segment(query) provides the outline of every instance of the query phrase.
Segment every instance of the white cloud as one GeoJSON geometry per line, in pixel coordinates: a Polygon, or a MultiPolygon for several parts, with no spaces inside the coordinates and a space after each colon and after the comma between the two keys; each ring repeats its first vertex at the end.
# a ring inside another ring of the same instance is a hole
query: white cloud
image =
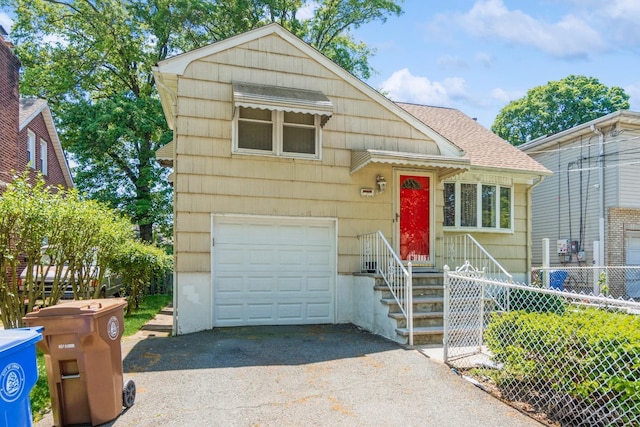
{"type": "Polygon", "coordinates": [[[477,52],[475,56],[476,61],[480,63],[482,65],[486,67],[490,67],[493,63],[494,59],[493,56],[485,52],[477,52]]]}
{"type": "Polygon", "coordinates": [[[634,111],[640,111],[640,82],[638,82],[624,87],[625,92],[630,96],[629,102],[630,104],[630,109],[634,111]]]}
{"type": "Polygon", "coordinates": [[[503,104],[506,104],[516,99],[523,97],[526,93],[518,91],[507,91],[501,88],[494,88],[491,92],[491,98],[494,99],[503,104]]]}
{"type": "Polygon", "coordinates": [[[314,16],[315,12],[319,6],[319,3],[315,2],[310,2],[298,10],[296,14],[296,18],[303,21],[306,20],[310,19],[314,16]]]}
{"type": "Polygon", "coordinates": [[[440,67],[447,68],[467,68],[468,64],[460,57],[455,55],[448,54],[441,56],[437,59],[437,63],[440,67]]]}
{"type": "Polygon", "coordinates": [[[427,77],[415,76],[406,68],[394,72],[386,81],[385,79],[380,88],[389,95],[394,101],[405,102],[438,106],[452,106],[456,100],[464,99],[468,98],[466,82],[463,78],[457,77],[446,78],[440,82],[432,82],[427,77]]]}
{"type": "Polygon", "coordinates": [[[614,0],[605,3],[600,10],[596,10],[593,14],[593,20],[598,22],[604,33],[608,35],[617,45],[628,46],[635,49],[640,41],[640,27],[638,23],[640,20],[640,3],[636,0],[614,0]]]}
{"type": "Polygon", "coordinates": [[[0,12],[0,25],[8,32],[10,32],[10,30],[13,25],[13,20],[6,13],[2,12],[0,12]]]}
{"type": "Polygon", "coordinates": [[[607,46],[596,30],[590,26],[586,20],[574,15],[566,15],[556,22],[546,22],[536,19],[520,10],[509,10],[504,4],[503,0],[478,0],[467,13],[451,18],[456,21],[465,29],[476,36],[502,40],[508,43],[524,45],[539,49],[555,57],[587,57],[594,51],[604,50],[607,46]]]}

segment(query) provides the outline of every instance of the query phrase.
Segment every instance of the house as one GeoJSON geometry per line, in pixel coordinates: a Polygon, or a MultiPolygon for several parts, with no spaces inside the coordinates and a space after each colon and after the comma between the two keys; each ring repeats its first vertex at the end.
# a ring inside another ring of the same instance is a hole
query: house
{"type": "Polygon", "coordinates": [[[15,170],[15,161],[18,155],[18,143],[17,138],[19,123],[19,103],[18,84],[20,63],[16,56],[13,54],[12,47],[4,38],[7,34],[5,30],[0,26],[0,140],[0,193],[10,180],[11,182],[13,175],[10,170],[15,170]]]}
{"type": "Polygon", "coordinates": [[[422,273],[442,272],[444,256],[440,247],[446,237],[470,233],[517,278],[523,279],[529,268],[530,188],[550,171],[457,110],[394,103],[276,24],[271,24],[160,62],[153,70],[167,122],[174,133],[173,141],[156,152],[157,159],[173,168],[175,277],[174,286],[175,332],[180,334],[224,326],[275,324],[353,323],[396,340],[392,327],[378,325],[378,298],[374,296],[375,274],[361,274],[361,236],[380,231],[398,256],[422,273]]]}
{"type": "Polygon", "coordinates": [[[3,112],[0,116],[0,193],[15,176],[29,167],[35,171],[41,172],[46,183],[51,186],[56,186],[60,185],[66,188],[73,188],[74,184],[71,175],[54,123],[51,113],[46,101],[41,99],[19,99],[19,71],[20,63],[13,53],[11,44],[3,38],[7,33],[3,29],[0,33],[0,108],[3,112]]]}
{"type": "MultiPolygon", "coordinates": [[[[555,172],[554,176],[545,180],[533,192],[533,207],[532,256],[535,265],[542,265],[542,239],[550,238],[551,262],[577,266],[584,265],[640,265],[640,193],[637,189],[637,182],[640,175],[640,165],[637,154],[640,135],[640,112],[621,110],[561,132],[534,140],[520,146],[521,150],[555,172]]],[[[640,287],[629,293],[621,287],[609,290],[616,297],[640,297],[640,287]]]]}
{"type": "Polygon", "coordinates": [[[19,112],[20,123],[18,137],[18,156],[16,166],[16,171],[22,171],[28,166],[32,169],[41,173],[46,184],[53,187],[73,188],[74,186],[69,166],[55,127],[51,111],[46,101],[42,99],[21,98],[19,112]]]}

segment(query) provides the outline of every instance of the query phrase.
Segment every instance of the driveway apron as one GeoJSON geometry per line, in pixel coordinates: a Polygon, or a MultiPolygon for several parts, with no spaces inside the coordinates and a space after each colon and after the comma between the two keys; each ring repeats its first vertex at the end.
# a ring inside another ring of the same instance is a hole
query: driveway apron
{"type": "MultiPolygon", "coordinates": [[[[168,338],[151,336],[123,339],[124,369],[125,381],[133,378],[137,387],[136,403],[108,425],[119,426],[428,426],[536,426],[540,424],[460,378],[444,365],[426,357],[417,350],[407,349],[351,325],[322,325],[318,326],[267,326],[218,329],[168,338]]],[[[45,417],[37,426],[51,425],[51,417],[45,417]]]]}

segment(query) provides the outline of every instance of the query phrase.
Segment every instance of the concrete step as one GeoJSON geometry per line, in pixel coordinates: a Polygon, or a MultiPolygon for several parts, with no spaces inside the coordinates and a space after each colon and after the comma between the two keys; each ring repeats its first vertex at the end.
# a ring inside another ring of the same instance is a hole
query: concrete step
{"type": "MultiPolygon", "coordinates": [[[[443,286],[444,281],[444,277],[443,273],[414,273],[412,277],[412,282],[414,286],[428,285],[439,286],[443,286]]],[[[386,286],[385,282],[382,276],[376,274],[376,286],[386,286]]]]}
{"type": "MultiPolygon", "coordinates": [[[[442,297],[422,296],[412,298],[414,313],[419,312],[442,312],[444,307],[444,301],[442,297]]],[[[389,313],[399,312],[400,308],[395,298],[383,298],[379,301],[389,307],[389,313]]]]}
{"type": "MultiPolygon", "coordinates": [[[[435,296],[444,297],[444,285],[418,285],[414,284],[412,288],[414,297],[419,296],[435,296]]],[[[381,285],[375,285],[374,290],[382,292],[382,298],[391,298],[391,291],[386,284],[381,285]]]]}
{"type": "MultiPolygon", "coordinates": [[[[441,328],[443,325],[443,312],[439,311],[435,312],[413,312],[413,319],[414,327],[440,326],[441,328]]],[[[399,312],[388,313],[388,316],[395,320],[398,328],[404,328],[408,325],[405,317],[403,313],[399,312]]]]}
{"type": "MultiPolygon", "coordinates": [[[[414,327],[413,332],[413,345],[424,345],[443,344],[443,328],[436,326],[431,326],[429,327],[414,327]]],[[[397,334],[408,339],[409,335],[409,330],[406,328],[397,328],[396,331],[397,334]]]]}

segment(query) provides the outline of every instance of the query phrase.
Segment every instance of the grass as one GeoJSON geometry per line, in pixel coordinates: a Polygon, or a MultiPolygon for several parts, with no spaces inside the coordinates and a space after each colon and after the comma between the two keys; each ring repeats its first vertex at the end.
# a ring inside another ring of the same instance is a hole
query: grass
{"type": "MultiPolygon", "coordinates": [[[[168,295],[148,295],[143,302],[141,302],[138,310],[132,309],[131,314],[125,316],[125,325],[123,337],[131,336],[137,332],[146,322],[150,320],[172,301],[172,297],[168,295]]],[[[44,414],[50,410],[50,397],[48,385],[47,373],[45,365],[44,353],[38,349],[37,352],[37,359],[38,379],[30,394],[30,398],[33,420],[36,421],[40,420],[44,414]]]]}
{"type": "Polygon", "coordinates": [[[141,302],[138,311],[132,307],[131,313],[125,316],[125,326],[123,334],[124,337],[130,336],[134,334],[139,330],[151,319],[172,301],[172,297],[167,295],[148,295],[143,302],[141,302]]]}

